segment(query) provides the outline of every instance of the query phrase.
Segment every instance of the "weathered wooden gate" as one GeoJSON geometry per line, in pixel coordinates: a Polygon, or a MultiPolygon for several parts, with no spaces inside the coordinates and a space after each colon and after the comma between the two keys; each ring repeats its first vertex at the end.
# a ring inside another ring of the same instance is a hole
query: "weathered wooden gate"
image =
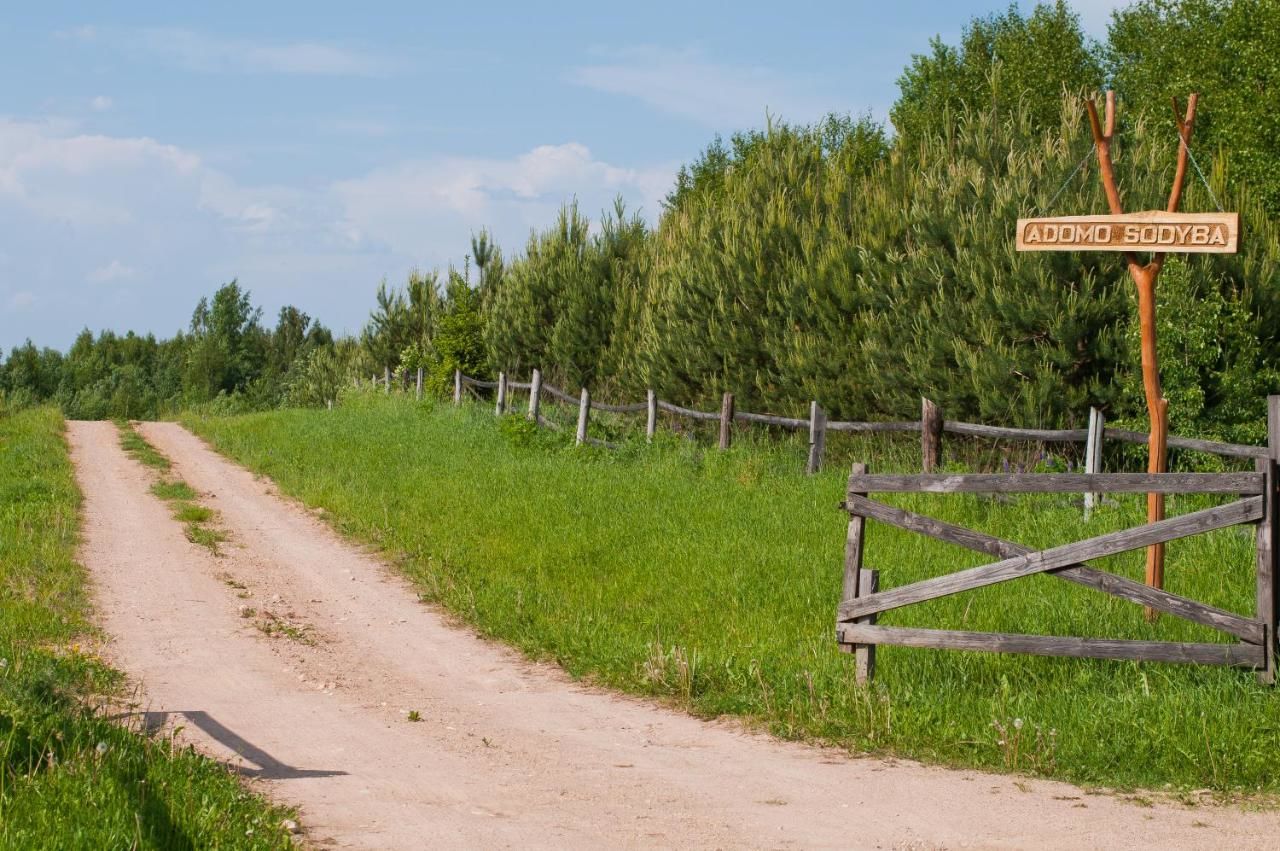
{"type": "Polygon", "coordinates": [[[877,644],[1059,656],[1243,666],[1256,669],[1262,682],[1275,682],[1277,609],[1276,582],[1277,553],[1272,543],[1277,522],[1277,464],[1280,460],[1280,395],[1268,398],[1268,457],[1259,459],[1256,472],[1226,473],[999,474],[947,475],[873,475],[856,463],[849,478],[845,506],[850,515],[845,558],[844,587],[836,618],[837,642],[856,655],[859,682],[873,677],[877,644]],[[889,610],[1040,573],[1047,574],[1231,634],[1236,643],[1189,643],[989,633],[877,625],[876,616],[889,610]],[[1097,493],[1222,494],[1242,497],[1223,505],[1039,551],[971,529],[914,513],[869,498],[867,494],[889,492],[970,493],[1097,493]],[[1256,612],[1250,618],[1088,566],[1087,561],[1240,524],[1256,524],[1256,612]],[[881,591],[878,571],[862,568],[865,525],[868,518],[997,557],[993,563],[881,591]]]}

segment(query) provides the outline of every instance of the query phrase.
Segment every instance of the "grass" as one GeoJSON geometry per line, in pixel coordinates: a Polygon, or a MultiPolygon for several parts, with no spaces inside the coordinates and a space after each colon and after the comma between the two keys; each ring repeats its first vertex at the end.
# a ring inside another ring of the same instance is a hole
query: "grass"
{"type": "Polygon", "coordinates": [[[249,793],[225,767],[172,744],[167,737],[144,735],[107,717],[128,701],[121,676],[96,658],[83,571],[74,559],[80,500],[62,436],[62,418],[52,409],[34,409],[0,417],[0,847],[78,849],[119,848],[289,848],[292,842],[280,822],[290,814],[249,793]]]}
{"type": "Polygon", "coordinates": [[[133,427],[131,423],[121,420],[116,423],[121,435],[121,445],[130,456],[141,463],[154,469],[164,472],[169,471],[171,465],[168,459],[152,447],[133,427]]]}
{"type": "Polygon", "coordinates": [[[216,512],[195,502],[200,496],[195,490],[172,474],[170,461],[144,439],[129,422],[117,422],[122,446],[129,455],[142,463],[159,471],[163,477],[151,485],[150,493],[170,503],[174,518],[184,524],[185,537],[191,542],[209,549],[215,555],[220,555],[219,545],[229,540],[227,533],[216,525],[216,512]]]}
{"type": "MultiPolygon", "coordinates": [[[[744,441],[727,454],[667,434],[652,447],[632,440],[615,452],[570,446],[564,436],[531,429],[518,417],[497,421],[480,406],[458,409],[355,396],[335,411],[281,411],[228,418],[188,418],[188,424],[219,448],[326,515],[343,532],[381,547],[417,584],[424,599],[437,601],[484,632],[603,685],[668,700],[702,716],[737,715],[763,725],[777,735],[941,763],[1050,776],[1092,786],[1215,790],[1228,795],[1279,792],[1280,701],[1245,670],[881,647],[877,680],[869,690],[855,686],[852,659],[833,646],[833,613],[839,594],[846,516],[839,509],[847,466],[805,478],[800,444],[744,441]]],[[[1148,625],[1138,607],[1047,576],[1037,576],[892,612],[882,623],[960,629],[1212,642],[1226,637],[1170,616],[1148,625]]],[[[893,503],[1031,545],[1048,546],[1144,522],[1141,496],[1107,502],[1084,524],[1078,498],[908,495],[893,503]]],[[[1167,585],[1171,591],[1241,612],[1253,612],[1252,530],[1236,528],[1173,543],[1168,550],[1167,585]]],[[[982,563],[986,558],[872,522],[865,564],[879,569],[884,588],[982,563]]],[[[1139,551],[1099,565],[1138,579],[1144,558],[1139,551]]],[[[890,454],[862,456],[881,472],[916,462],[890,454]]],[[[1173,497],[1170,515],[1210,505],[1212,498],[1173,497]]],[[[849,454],[883,450],[887,444],[845,445],[849,454]]]]}

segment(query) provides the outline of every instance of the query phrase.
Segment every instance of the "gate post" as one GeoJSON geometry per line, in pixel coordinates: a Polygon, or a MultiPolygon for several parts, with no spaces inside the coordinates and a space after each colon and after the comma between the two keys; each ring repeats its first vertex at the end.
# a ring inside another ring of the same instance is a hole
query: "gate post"
{"type": "Polygon", "coordinates": [[[1267,398],[1268,432],[1268,456],[1257,460],[1257,469],[1265,474],[1264,514],[1257,528],[1257,617],[1264,627],[1264,667],[1257,672],[1259,681],[1266,684],[1274,684],[1276,680],[1276,649],[1277,604],[1276,587],[1277,560],[1275,534],[1280,517],[1277,507],[1277,465],[1280,461],[1280,395],[1272,395],[1267,398]]]}
{"type": "MultiPolygon", "coordinates": [[[[841,602],[873,593],[878,589],[878,571],[862,569],[866,518],[851,512],[847,532],[841,602]]],[[[841,649],[855,654],[855,675],[858,685],[866,685],[874,678],[876,645],[870,644],[842,645],[841,649]]],[[[850,486],[853,477],[865,474],[868,468],[864,463],[856,462],[851,465],[850,486]]],[[[874,616],[856,619],[858,623],[874,622],[874,616]]],[[[850,496],[866,494],[855,494],[850,487],[847,492],[850,496]]]]}

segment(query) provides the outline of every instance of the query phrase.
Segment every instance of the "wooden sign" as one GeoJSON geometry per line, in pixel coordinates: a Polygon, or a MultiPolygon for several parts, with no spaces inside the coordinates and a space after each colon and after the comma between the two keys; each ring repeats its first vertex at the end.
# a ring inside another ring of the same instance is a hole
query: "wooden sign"
{"type": "Polygon", "coordinates": [[[1238,249],[1239,213],[1177,213],[1149,211],[1132,214],[1054,217],[1017,219],[1016,247],[1017,251],[1142,251],[1184,253],[1235,253],[1238,249]]]}

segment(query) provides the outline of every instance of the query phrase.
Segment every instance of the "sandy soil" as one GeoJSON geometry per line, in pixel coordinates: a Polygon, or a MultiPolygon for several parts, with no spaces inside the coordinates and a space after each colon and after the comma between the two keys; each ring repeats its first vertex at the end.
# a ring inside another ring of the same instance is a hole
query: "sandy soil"
{"type": "Polygon", "coordinates": [[[313,515],[175,424],[145,424],[141,431],[220,515],[232,538],[220,558],[187,541],[165,505],[147,492],[153,475],[123,454],[111,423],[71,423],[68,436],[85,501],[82,558],[94,581],[100,622],[111,638],[110,659],[137,680],[150,721],[182,726],[181,737],[236,767],[273,798],[298,807],[307,838],[315,847],[392,848],[459,847],[902,848],[1235,848],[1275,846],[1280,814],[1173,805],[1144,806],[1064,785],[872,759],[851,759],[833,751],[783,742],[578,685],[561,673],[454,626],[376,558],[343,540],[313,515]],[[290,626],[315,644],[264,633],[258,625],[290,626]]]}

